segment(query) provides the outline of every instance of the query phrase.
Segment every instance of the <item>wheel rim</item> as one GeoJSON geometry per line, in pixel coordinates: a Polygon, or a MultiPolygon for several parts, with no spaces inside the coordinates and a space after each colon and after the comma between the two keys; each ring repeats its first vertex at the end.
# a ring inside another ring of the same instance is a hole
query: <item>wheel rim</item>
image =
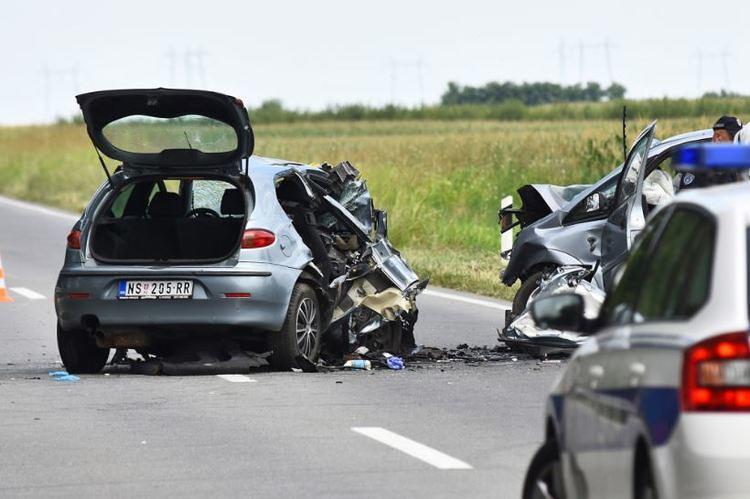
{"type": "Polygon", "coordinates": [[[305,356],[310,357],[314,351],[318,334],[317,317],[317,309],[312,298],[304,297],[300,303],[297,310],[296,323],[296,333],[298,348],[299,352],[305,356]]]}

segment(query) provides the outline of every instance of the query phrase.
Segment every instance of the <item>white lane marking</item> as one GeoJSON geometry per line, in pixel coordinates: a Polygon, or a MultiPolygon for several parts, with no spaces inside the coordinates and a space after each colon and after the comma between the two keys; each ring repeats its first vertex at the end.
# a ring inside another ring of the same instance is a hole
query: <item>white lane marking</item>
{"type": "Polygon", "coordinates": [[[8,288],[15,293],[29,299],[36,300],[44,299],[47,298],[43,295],[27,288],[21,287],[8,288]]]}
{"type": "Polygon", "coordinates": [[[79,217],[73,214],[58,210],[41,206],[36,204],[0,196],[0,202],[12,206],[36,212],[47,215],[65,219],[71,221],[77,221],[79,217]]]}
{"type": "Polygon", "coordinates": [[[407,454],[439,469],[447,470],[452,469],[472,469],[471,465],[437,450],[381,427],[352,427],[351,430],[368,437],[407,454]]]}
{"type": "Polygon", "coordinates": [[[216,376],[226,381],[237,383],[254,383],[258,380],[252,379],[245,375],[233,374],[224,374],[216,376]]]}
{"type": "Polygon", "coordinates": [[[477,299],[455,294],[431,290],[428,289],[423,291],[424,295],[447,299],[480,306],[501,310],[506,310],[510,309],[510,306],[495,302],[477,299]]]}

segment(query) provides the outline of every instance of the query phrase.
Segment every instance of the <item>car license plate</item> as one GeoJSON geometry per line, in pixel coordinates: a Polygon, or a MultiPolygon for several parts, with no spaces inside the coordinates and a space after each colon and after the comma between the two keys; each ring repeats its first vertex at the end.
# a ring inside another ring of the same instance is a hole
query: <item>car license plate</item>
{"type": "Polygon", "coordinates": [[[121,280],[119,286],[118,299],[191,299],[193,292],[193,282],[189,280],[169,281],[149,281],[121,280]]]}

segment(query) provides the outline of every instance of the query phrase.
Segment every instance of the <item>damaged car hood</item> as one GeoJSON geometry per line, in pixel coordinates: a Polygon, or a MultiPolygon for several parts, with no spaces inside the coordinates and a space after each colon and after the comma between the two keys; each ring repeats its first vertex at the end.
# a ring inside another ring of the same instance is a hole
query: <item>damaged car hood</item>
{"type": "Polygon", "coordinates": [[[560,209],[581,193],[589,189],[591,185],[585,184],[565,186],[561,186],[550,184],[527,184],[518,189],[517,192],[521,200],[521,207],[517,215],[522,227],[525,227],[539,220],[560,209]]]}

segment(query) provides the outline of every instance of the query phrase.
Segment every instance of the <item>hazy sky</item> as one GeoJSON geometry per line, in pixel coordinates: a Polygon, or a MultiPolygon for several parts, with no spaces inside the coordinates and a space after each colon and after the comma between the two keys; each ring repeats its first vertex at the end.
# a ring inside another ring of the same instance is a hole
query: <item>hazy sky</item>
{"type": "Polygon", "coordinates": [[[108,88],[169,86],[176,87],[202,87],[233,94],[252,106],[272,97],[293,108],[318,109],[329,105],[355,102],[378,105],[390,102],[412,105],[437,102],[449,81],[477,85],[494,80],[575,82],[592,80],[608,85],[610,77],[604,45],[608,42],[613,79],[626,85],[629,97],[662,96],[691,96],[728,86],[730,90],[750,93],[750,56],[741,50],[747,46],[750,2],[626,1],[574,1],[382,0],[374,2],[324,0],[308,1],[268,0],[261,1],[185,0],[174,2],[131,0],[116,2],[72,0],[48,1],[3,1],[0,17],[0,55],[5,67],[0,74],[0,124],[41,122],[76,112],[75,93],[108,88]],[[581,43],[585,44],[581,64],[581,43]]]}

